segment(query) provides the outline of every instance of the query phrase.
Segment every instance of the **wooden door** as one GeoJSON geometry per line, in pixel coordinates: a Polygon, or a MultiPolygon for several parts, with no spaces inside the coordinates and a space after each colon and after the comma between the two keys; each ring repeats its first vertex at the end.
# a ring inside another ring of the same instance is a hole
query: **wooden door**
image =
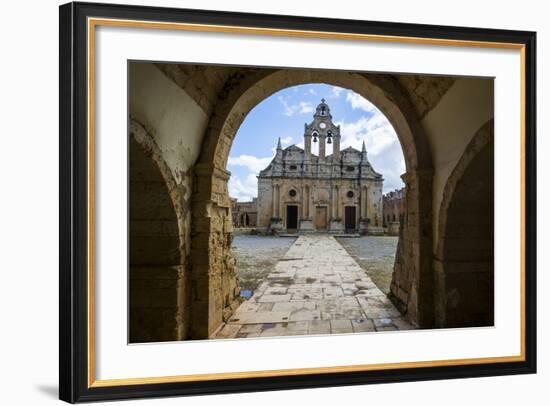
{"type": "Polygon", "coordinates": [[[325,206],[318,206],[316,207],[315,220],[315,228],[318,230],[326,230],[327,228],[327,207],[325,206]]]}
{"type": "Polygon", "coordinates": [[[346,232],[351,232],[356,230],[356,207],[354,206],[346,206],[345,209],[345,226],[346,232]]]}
{"type": "Polygon", "coordinates": [[[287,208],[287,217],[286,215],[287,223],[287,230],[296,230],[298,227],[298,206],[294,205],[288,205],[287,208]]]}

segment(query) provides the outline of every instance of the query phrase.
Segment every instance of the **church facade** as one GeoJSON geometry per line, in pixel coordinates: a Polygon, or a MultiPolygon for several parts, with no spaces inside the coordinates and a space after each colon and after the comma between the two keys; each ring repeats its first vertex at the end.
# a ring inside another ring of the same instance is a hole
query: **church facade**
{"type": "Polygon", "coordinates": [[[269,165],[259,173],[258,184],[257,229],[261,232],[273,233],[312,232],[383,234],[383,204],[382,200],[383,178],[381,174],[377,173],[368,161],[365,143],[360,151],[351,147],[340,150],[340,127],[333,123],[329,107],[323,98],[316,109],[312,123],[305,124],[304,135],[304,149],[294,145],[283,149],[279,139],[275,156],[269,165]],[[312,143],[319,143],[319,155],[312,154],[312,143]],[[333,154],[326,154],[327,144],[333,144],[333,154]]]}

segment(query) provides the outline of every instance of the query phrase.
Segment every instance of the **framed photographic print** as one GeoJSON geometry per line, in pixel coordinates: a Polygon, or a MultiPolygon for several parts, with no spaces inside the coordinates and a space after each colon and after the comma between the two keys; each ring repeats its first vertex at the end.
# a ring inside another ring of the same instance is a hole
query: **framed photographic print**
{"type": "Polygon", "coordinates": [[[60,396],[68,402],[299,388],[529,373],[536,372],[536,312],[535,33],[531,32],[69,2],[60,7],[60,396]]]}

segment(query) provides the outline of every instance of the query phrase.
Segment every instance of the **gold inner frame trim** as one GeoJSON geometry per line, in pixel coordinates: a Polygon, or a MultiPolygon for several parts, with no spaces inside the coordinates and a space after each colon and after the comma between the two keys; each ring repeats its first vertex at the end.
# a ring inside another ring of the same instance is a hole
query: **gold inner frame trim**
{"type": "Polygon", "coordinates": [[[525,111],[526,107],[525,68],[526,61],[525,44],[445,39],[333,32],[219,25],[176,23],[98,18],[89,18],[87,23],[88,87],[88,260],[88,388],[94,388],[118,386],[236,379],[273,377],[387,370],[402,368],[416,368],[470,365],[526,361],[525,293],[525,138],[526,134],[525,111]],[[520,158],[521,223],[520,230],[521,247],[520,286],[520,355],[510,356],[441,360],[323,367],[201,374],[99,380],[95,380],[95,315],[94,240],[95,152],[94,148],[95,124],[95,30],[97,26],[123,27],[251,35],[363,41],[407,44],[519,50],[521,68],[520,135],[521,139],[520,158]]]}

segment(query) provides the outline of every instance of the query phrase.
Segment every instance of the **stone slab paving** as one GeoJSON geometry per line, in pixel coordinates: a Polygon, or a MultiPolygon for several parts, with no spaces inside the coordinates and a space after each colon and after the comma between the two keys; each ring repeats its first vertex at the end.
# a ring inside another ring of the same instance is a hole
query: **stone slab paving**
{"type": "Polygon", "coordinates": [[[231,318],[218,332],[213,338],[233,338],[354,333],[413,329],[382,291],[374,284],[367,274],[331,235],[307,235],[299,237],[254,292],[251,298],[242,304],[231,318]]]}

